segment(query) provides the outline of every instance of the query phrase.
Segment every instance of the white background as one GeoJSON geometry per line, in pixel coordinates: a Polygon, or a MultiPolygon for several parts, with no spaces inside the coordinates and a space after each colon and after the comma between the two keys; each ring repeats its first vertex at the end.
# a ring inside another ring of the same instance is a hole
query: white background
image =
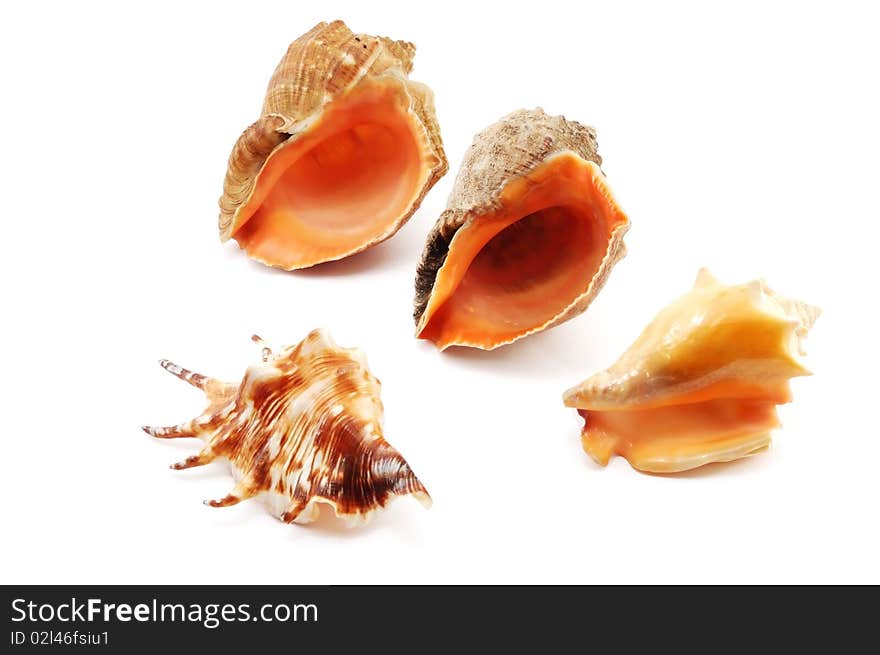
{"type": "Polygon", "coordinates": [[[550,2],[389,3],[315,2],[5,4],[0,17],[2,151],[2,530],[0,580],[5,583],[880,582],[878,514],[878,300],[880,137],[878,18],[867,3],[674,3],[550,2]],[[432,86],[451,169],[396,238],[350,260],[295,274],[269,270],[217,238],[216,206],[231,145],[259,111],[268,77],[290,41],[320,21],[338,17],[356,31],[412,40],[418,47],[413,77],[432,86]],[[607,179],[632,220],[627,254],[588,313],[564,325],[496,352],[437,352],[430,343],[415,340],[410,316],[415,264],[473,134],[515,108],[536,106],[596,126],[607,179]],[[615,361],[659,308],[688,289],[702,264],[730,283],[764,276],[775,289],[824,308],[807,344],[813,377],[794,380],[795,403],[779,408],[783,423],[768,454],[671,478],[638,474],[621,458],[601,470],[581,451],[577,414],[560,403],[562,390],[615,361]],[[196,441],[151,441],[138,426],[177,423],[202,410],[202,395],[157,367],[160,356],[232,382],[259,354],[249,338],[255,331],[274,343],[294,343],[318,325],[328,328],[341,345],[362,347],[383,386],[387,437],[406,457],[435,499],[429,512],[410,499],[399,500],[365,529],[350,530],[330,519],[309,527],[284,525],[268,515],[258,500],[221,510],[200,503],[232,488],[225,463],[177,473],[167,465],[195,452],[196,441]]]}

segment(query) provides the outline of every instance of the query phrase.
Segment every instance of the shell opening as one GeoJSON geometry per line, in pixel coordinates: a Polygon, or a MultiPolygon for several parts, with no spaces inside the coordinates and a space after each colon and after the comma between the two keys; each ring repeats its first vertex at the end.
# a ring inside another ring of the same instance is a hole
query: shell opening
{"type": "Polygon", "coordinates": [[[633,411],[604,411],[578,410],[585,422],[581,438],[584,449],[600,465],[606,465],[613,453],[619,452],[640,470],[661,473],[682,471],[698,467],[708,463],[733,460],[758,452],[770,444],[770,431],[779,426],[775,405],[772,401],[761,399],[718,398],[688,405],[676,405],[633,411]]]}
{"type": "Polygon", "coordinates": [[[495,235],[476,255],[464,274],[455,292],[444,305],[422,336],[432,338],[442,331],[496,333],[500,335],[527,330],[543,324],[563,311],[574,297],[585,291],[585,285],[597,270],[602,253],[593,246],[599,237],[589,208],[574,206],[553,206],[534,212],[514,221],[495,235]]]}
{"type": "Polygon", "coordinates": [[[505,188],[500,209],[483,215],[457,233],[451,244],[449,256],[438,274],[431,300],[423,318],[419,336],[436,342],[442,348],[455,343],[490,348],[504,344],[551,323],[587,292],[607,252],[610,234],[616,225],[626,221],[609,197],[598,189],[595,180],[601,173],[594,164],[572,156],[564,156],[547,162],[527,178],[516,180],[505,188]]]}
{"type": "Polygon", "coordinates": [[[259,176],[254,193],[242,212],[234,237],[253,258],[285,268],[300,268],[351,254],[392,234],[418,197],[430,169],[422,159],[421,137],[408,112],[409,99],[401,85],[395,82],[377,83],[364,85],[330,106],[308,131],[289,140],[273,152],[259,176]]]}

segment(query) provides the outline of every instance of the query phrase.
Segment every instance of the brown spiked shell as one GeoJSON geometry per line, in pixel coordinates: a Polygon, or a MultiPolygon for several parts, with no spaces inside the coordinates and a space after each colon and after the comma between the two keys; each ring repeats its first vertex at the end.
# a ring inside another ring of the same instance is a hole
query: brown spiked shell
{"type": "Polygon", "coordinates": [[[262,360],[249,368],[238,386],[191,372],[164,359],[160,363],[166,370],[204,391],[210,404],[197,419],[170,428],[143,427],[148,434],[160,438],[199,437],[206,443],[200,452],[171,467],[181,469],[204,465],[218,458],[228,459],[237,485],[224,498],[205,502],[212,507],[224,507],[261,495],[273,514],[285,522],[308,523],[318,517],[320,503],[328,504],[351,525],[367,521],[373,513],[396,497],[411,494],[429,508],[431,497],[400,454],[382,436],[383,407],[379,396],[381,384],[369,371],[362,351],[338,347],[324,330],[315,330],[296,346],[284,347],[276,354],[264,346],[262,360]]]}
{"type": "Polygon", "coordinates": [[[626,254],[623,238],[630,222],[616,203],[601,171],[595,130],[560,116],[550,116],[539,109],[515,111],[477,135],[463,161],[445,209],[429,235],[416,273],[414,313],[418,337],[431,340],[442,349],[454,344],[490,349],[559,324],[583,312],[602,288],[614,264],[626,254]]]}
{"type": "Polygon", "coordinates": [[[230,156],[220,204],[219,229],[222,242],[234,237],[251,257],[266,264],[287,269],[302,268],[354,254],[390,237],[410,218],[427,192],[448,169],[430,88],[408,79],[416,47],[412,43],[353,33],[343,22],[320,23],[290,45],[270,80],[260,118],[242,133],[230,156]]]}

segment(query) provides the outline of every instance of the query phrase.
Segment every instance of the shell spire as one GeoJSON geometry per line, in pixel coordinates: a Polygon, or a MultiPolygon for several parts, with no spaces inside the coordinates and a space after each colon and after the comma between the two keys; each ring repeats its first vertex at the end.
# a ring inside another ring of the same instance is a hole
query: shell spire
{"type": "Polygon", "coordinates": [[[433,341],[441,350],[454,344],[489,350],[559,324],[583,312],[601,290],[614,264],[626,254],[623,239],[630,222],[614,199],[602,173],[595,129],[559,116],[549,116],[539,109],[514,111],[476,136],[462,163],[446,207],[428,237],[416,274],[414,309],[417,337],[433,341]]]}
{"type": "Polygon", "coordinates": [[[315,330],[297,345],[274,352],[257,337],[253,339],[263,348],[260,362],[249,367],[240,385],[228,384],[187,370],[163,359],[160,363],[166,370],[204,391],[210,404],[200,416],[179,426],[142,428],[156,438],[199,437],[206,443],[200,452],[171,467],[179,470],[204,465],[220,457],[228,460],[237,483],[227,496],[205,502],[212,507],[226,507],[256,496],[263,496],[271,512],[284,522],[308,523],[318,517],[320,503],[328,504],[351,525],[365,521],[394,498],[411,494],[428,508],[432,499],[405,460],[382,436],[383,407],[379,398],[380,382],[371,375],[360,350],[339,348],[325,331],[315,330]]]}
{"type": "Polygon", "coordinates": [[[240,136],[230,156],[220,204],[219,227],[221,240],[236,239],[249,256],[263,263],[290,270],[343,258],[390,238],[410,218],[427,192],[448,169],[430,88],[408,79],[416,47],[408,42],[354,33],[341,21],[318,24],[291,44],[270,79],[260,117],[240,136]]]}

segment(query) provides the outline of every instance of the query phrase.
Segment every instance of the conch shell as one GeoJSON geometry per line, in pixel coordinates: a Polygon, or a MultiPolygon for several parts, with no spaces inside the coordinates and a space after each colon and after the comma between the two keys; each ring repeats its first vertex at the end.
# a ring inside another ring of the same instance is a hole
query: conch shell
{"type": "Polygon", "coordinates": [[[477,135],[465,156],[445,210],[430,233],[416,275],[415,317],[417,337],[433,341],[441,350],[454,344],[489,350],[559,324],[583,312],[603,286],[614,264],[626,254],[622,239],[630,224],[605,183],[594,129],[536,109],[515,111],[477,135]]]}
{"type": "MultiPolygon", "coordinates": [[[[430,508],[431,497],[400,454],[385,441],[382,435],[383,407],[379,397],[380,383],[369,371],[362,351],[338,347],[324,330],[314,330],[297,346],[284,347],[276,354],[263,346],[262,361],[248,368],[241,383],[236,386],[186,370],[164,359],[159,362],[166,370],[204,391],[210,404],[198,418],[175,427],[143,427],[148,434],[160,438],[200,437],[206,444],[199,453],[171,467],[178,470],[203,465],[221,457],[228,460],[237,483],[232,491],[220,500],[205,501],[212,507],[225,507],[259,495],[265,499],[271,512],[285,522],[309,523],[319,515],[319,502],[328,504],[351,525],[368,520],[373,512],[399,496],[411,494],[425,506],[430,508]]],[[[264,345],[256,335],[253,340],[264,345]]]]}
{"type": "Polygon", "coordinates": [[[415,211],[426,193],[448,169],[430,88],[408,79],[415,48],[411,43],[352,33],[342,21],[319,24],[292,43],[271,78],[260,118],[243,132],[232,151],[220,202],[219,229],[222,242],[233,237],[250,257],[265,264],[290,270],[347,257],[393,236],[415,211]]]}
{"type": "Polygon", "coordinates": [[[739,459],[768,448],[771,430],[779,425],[775,405],[791,401],[789,378],[811,374],[801,362],[803,339],[820,313],[817,308],[775,294],[761,279],[732,287],[720,284],[705,268],[701,270],[691,291],[662,310],[612,368],[596,374],[564,393],[564,405],[576,408],[585,420],[582,436],[583,449],[603,467],[614,452],[626,458],[633,467],[643,471],[665,473],[683,471],[711,463],[739,459]]]}

